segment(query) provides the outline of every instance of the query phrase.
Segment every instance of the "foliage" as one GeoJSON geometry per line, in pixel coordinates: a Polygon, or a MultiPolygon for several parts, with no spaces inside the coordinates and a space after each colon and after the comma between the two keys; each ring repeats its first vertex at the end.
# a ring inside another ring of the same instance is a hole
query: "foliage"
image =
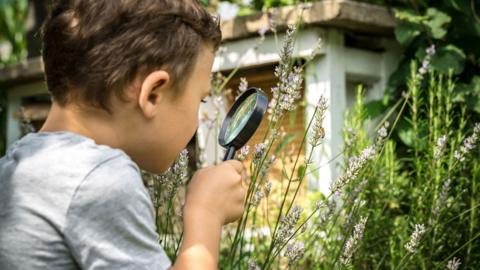
{"type": "MultiPolygon", "coordinates": [[[[395,118],[387,116],[394,124],[392,128],[396,129],[402,118],[409,115],[405,120],[414,128],[413,133],[415,137],[407,148],[399,148],[395,140],[391,138],[386,141],[382,155],[363,176],[367,181],[366,186],[357,196],[364,200],[369,219],[364,232],[364,247],[358,250],[353,264],[355,269],[445,269],[448,261],[455,257],[462,258],[463,269],[474,269],[480,262],[480,250],[478,213],[479,153],[474,147],[480,133],[480,124],[476,124],[472,130],[467,123],[466,115],[466,105],[451,103],[456,87],[452,81],[452,77],[445,76],[430,70],[427,76],[416,73],[416,65],[412,65],[412,70],[408,82],[408,90],[393,108],[397,112],[395,118]],[[423,234],[416,240],[416,247],[412,248],[412,229],[423,227],[423,234]]],[[[350,151],[357,152],[362,148],[364,131],[360,130],[350,130],[345,133],[346,137],[356,134],[360,141],[350,140],[350,151]]],[[[366,127],[369,121],[363,115],[365,110],[362,99],[357,99],[357,104],[353,109],[353,119],[363,119],[361,127],[366,127]]]]}
{"type": "Polygon", "coordinates": [[[0,52],[0,68],[5,64],[9,64],[17,62],[25,58],[27,53],[26,46],[25,30],[28,5],[28,0],[0,0],[0,46],[7,46],[11,48],[10,52],[4,54],[2,49],[0,52]]]}
{"type": "Polygon", "coordinates": [[[401,21],[395,30],[396,39],[405,47],[404,58],[396,72],[391,77],[388,89],[393,100],[400,95],[405,87],[404,83],[411,72],[409,63],[413,60],[421,61],[425,55],[425,49],[434,44],[437,50],[430,63],[432,69],[445,76],[449,74],[450,70],[456,75],[455,79],[458,86],[454,91],[452,101],[456,103],[466,103],[467,114],[478,119],[480,114],[480,79],[478,75],[480,71],[480,49],[477,45],[480,41],[480,19],[476,11],[480,9],[480,3],[476,1],[465,0],[451,1],[412,1],[404,8],[395,10],[395,16],[401,21]]]}
{"type": "MultiPolygon", "coordinates": [[[[11,64],[20,61],[26,57],[26,39],[24,35],[28,1],[26,0],[0,0],[0,69],[6,64],[11,64]]],[[[6,99],[4,91],[0,91],[0,157],[6,151],[6,135],[4,131],[6,130],[6,99]]]]}

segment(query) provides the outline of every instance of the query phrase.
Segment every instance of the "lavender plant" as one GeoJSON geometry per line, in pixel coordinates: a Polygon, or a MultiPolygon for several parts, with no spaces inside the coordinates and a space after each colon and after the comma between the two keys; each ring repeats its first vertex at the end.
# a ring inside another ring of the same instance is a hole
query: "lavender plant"
{"type": "MultiPolygon", "coordinates": [[[[358,195],[366,202],[365,206],[369,214],[368,225],[365,229],[363,241],[369,250],[359,248],[352,264],[355,269],[458,269],[461,257],[464,269],[474,269],[479,263],[479,251],[478,196],[479,167],[477,147],[479,124],[474,124],[469,132],[464,105],[454,106],[451,101],[455,96],[455,87],[452,77],[439,76],[432,70],[418,70],[413,63],[407,91],[384,119],[390,119],[394,123],[392,129],[387,137],[380,157],[363,176],[368,182],[358,195]]],[[[357,123],[355,132],[349,126],[345,130],[345,136],[348,140],[348,153],[354,153],[362,149],[367,137],[366,132],[357,131],[367,124],[364,107],[363,98],[359,98],[348,123],[357,123]]],[[[429,51],[435,53],[430,46],[429,51]]]]}

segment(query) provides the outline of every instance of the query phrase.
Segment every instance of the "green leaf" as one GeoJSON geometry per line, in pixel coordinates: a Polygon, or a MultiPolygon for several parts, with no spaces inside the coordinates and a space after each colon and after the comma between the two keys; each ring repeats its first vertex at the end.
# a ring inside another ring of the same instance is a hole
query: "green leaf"
{"type": "Polygon", "coordinates": [[[447,33],[447,29],[446,29],[451,21],[451,17],[445,13],[442,12],[434,8],[428,8],[426,14],[429,19],[423,23],[427,26],[432,37],[436,39],[440,39],[444,37],[447,33]]]}
{"type": "Polygon", "coordinates": [[[466,57],[464,52],[459,48],[453,45],[448,45],[439,49],[438,49],[436,53],[432,58],[431,65],[438,71],[444,74],[448,74],[449,70],[452,69],[454,75],[460,74],[463,71],[466,57]]]}
{"type": "Polygon", "coordinates": [[[398,123],[397,130],[397,134],[403,143],[408,146],[413,148],[416,146],[419,151],[424,150],[428,145],[427,139],[428,135],[428,131],[426,127],[420,123],[418,123],[418,133],[415,133],[413,127],[412,120],[408,118],[402,118],[398,123]]]}
{"type": "Polygon", "coordinates": [[[303,164],[299,166],[297,171],[297,175],[298,179],[302,179],[304,177],[306,170],[306,166],[303,164]]]}
{"type": "Polygon", "coordinates": [[[426,49],[428,44],[423,43],[416,46],[417,49],[415,53],[415,58],[419,60],[420,62],[425,58],[426,54],[426,49]]]}
{"type": "Polygon", "coordinates": [[[421,29],[420,25],[407,22],[400,22],[400,23],[395,29],[395,36],[398,42],[403,45],[407,45],[416,37],[421,34],[421,29]]]}
{"type": "Polygon", "coordinates": [[[452,101],[457,103],[461,103],[465,102],[470,91],[470,85],[466,84],[457,84],[454,89],[452,101]]]}
{"type": "Polygon", "coordinates": [[[468,108],[480,114],[480,76],[476,75],[478,76],[474,76],[469,84],[459,84],[455,87],[453,95],[453,102],[457,102],[466,103],[468,108]]]}
{"type": "Polygon", "coordinates": [[[472,110],[478,113],[480,113],[480,98],[477,96],[476,98],[472,98],[467,101],[467,107],[472,110]]]}
{"type": "Polygon", "coordinates": [[[397,133],[402,142],[406,145],[410,147],[413,147],[414,143],[415,138],[416,140],[416,135],[413,130],[412,126],[409,120],[405,118],[403,118],[403,119],[399,121],[397,128],[397,133]]]}
{"type": "Polygon", "coordinates": [[[377,117],[383,113],[387,108],[383,102],[383,100],[375,100],[369,102],[364,105],[365,111],[366,109],[367,118],[373,119],[377,117]]]}
{"type": "Polygon", "coordinates": [[[470,94],[475,97],[480,98],[480,75],[477,75],[473,77],[470,84],[471,85],[471,89],[470,94]]]}
{"type": "Polygon", "coordinates": [[[425,18],[426,17],[416,15],[414,12],[415,11],[407,10],[395,10],[395,12],[394,14],[396,18],[402,21],[408,22],[416,24],[420,24],[425,18]]]}

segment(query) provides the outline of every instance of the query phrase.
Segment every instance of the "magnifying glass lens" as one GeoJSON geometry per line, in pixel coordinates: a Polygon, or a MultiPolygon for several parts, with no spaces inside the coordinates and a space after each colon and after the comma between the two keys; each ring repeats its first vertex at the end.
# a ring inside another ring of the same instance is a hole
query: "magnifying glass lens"
{"type": "Polygon", "coordinates": [[[253,135],[261,123],[262,119],[266,112],[268,107],[268,98],[264,92],[257,88],[250,88],[237,98],[229,112],[228,112],[222,125],[218,139],[219,140],[219,144],[227,149],[223,160],[228,160],[233,158],[237,150],[244,146],[253,135]]]}
{"type": "Polygon", "coordinates": [[[225,135],[226,139],[225,141],[228,143],[232,142],[239,134],[244,128],[251,116],[255,108],[256,101],[257,97],[257,94],[252,94],[242,103],[233,116],[229,125],[227,128],[225,135]]]}

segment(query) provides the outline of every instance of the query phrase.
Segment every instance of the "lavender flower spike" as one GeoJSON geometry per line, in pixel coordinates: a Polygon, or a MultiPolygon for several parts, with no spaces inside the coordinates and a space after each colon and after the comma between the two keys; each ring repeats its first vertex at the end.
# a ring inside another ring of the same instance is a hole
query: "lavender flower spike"
{"type": "Polygon", "coordinates": [[[447,137],[448,136],[444,135],[438,139],[437,142],[436,146],[434,150],[434,158],[436,159],[440,158],[444,150],[446,145],[447,137]]]}
{"type": "Polygon", "coordinates": [[[426,229],[424,225],[422,224],[416,224],[413,232],[408,243],[404,245],[406,246],[405,247],[409,252],[413,253],[417,253],[416,252],[420,243],[420,241],[426,231],[426,229]]]}
{"type": "Polygon", "coordinates": [[[250,151],[250,146],[248,145],[243,146],[240,150],[240,152],[237,157],[238,160],[242,161],[246,159],[250,151]]]}
{"type": "Polygon", "coordinates": [[[305,246],[303,242],[298,242],[300,243],[288,244],[286,250],[285,255],[288,259],[288,266],[291,267],[295,265],[303,256],[305,251],[305,246]]]}
{"type": "Polygon", "coordinates": [[[330,187],[332,193],[336,193],[340,191],[343,187],[352,181],[357,177],[361,170],[366,165],[367,161],[372,160],[376,156],[376,152],[375,147],[372,146],[365,148],[362,152],[359,157],[352,157],[349,162],[348,166],[345,173],[339,177],[336,181],[332,183],[331,188],[330,187]]]}
{"type": "Polygon", "coordinates": [[[282,217],[280,226],[278,230],[277,237],[277,242],[282,244],[286,241],[293,235],[295,227],[299,220],[303,211],[303,208],[295,205],[286,216],[282,217]]]}
{"type": "Polygon", "coordinates": [[[455,257],[454,258],[448,261],[447,265],[447,269],[450,270],[457,270],[461,264],[461,260],[455,257]]]}
{"type": "Polygon", "coordinates": [[[279,81],[276,86],[272,88],[272,98],[269,105],[270,120],[273,122],[277,122],[285,111],[291,111],[296,109],[296,102],[301,96],[301,88],[303,84],[303,76],[302,78],[303,71],[301,67],[292,67],[290,60],[293,54],[294,49],[296,28],[292,25],[290,25],[287,30],[285,40],[280,53],[280,63],[275,69],[274,73],[279,81]]]}
{"type": "Polygon", "coordinates": [[[313,127],[311,137],[309,141],[312,146],[315,147],[319,145],[321,138],[322,140],[325,136],[325,131],[323,126],[323,122],[325,118],[325,114],[327,110],[328,107],[326,98],[323,97],[325,96],[321,96],[321,97],[316,107],[317,107],[314,117],[315,119],[313,125],[313,127]]]}
{"type": "Polygon", "coordinates": [[[462,163],[465,159],[466,155],[473,150],[476,146],[476,142],[478,141],[480,134],[480,123],[476,123],[474,129],[473,134],[468,137],[463,141],[463,145],[461,146],[459,151],[456,150],[454,153],[454,157],[462,163]]]}
{"type": "Polygon", "coordinates": [[[343,265],[346,266],[350,265],[352,260],[353,254],[360,240],[362,239],[367,219],[366,217],[361,217],[359,222],[355,225],[353,234],[347,241],[344,247],[340,260],[343,265]]]}

